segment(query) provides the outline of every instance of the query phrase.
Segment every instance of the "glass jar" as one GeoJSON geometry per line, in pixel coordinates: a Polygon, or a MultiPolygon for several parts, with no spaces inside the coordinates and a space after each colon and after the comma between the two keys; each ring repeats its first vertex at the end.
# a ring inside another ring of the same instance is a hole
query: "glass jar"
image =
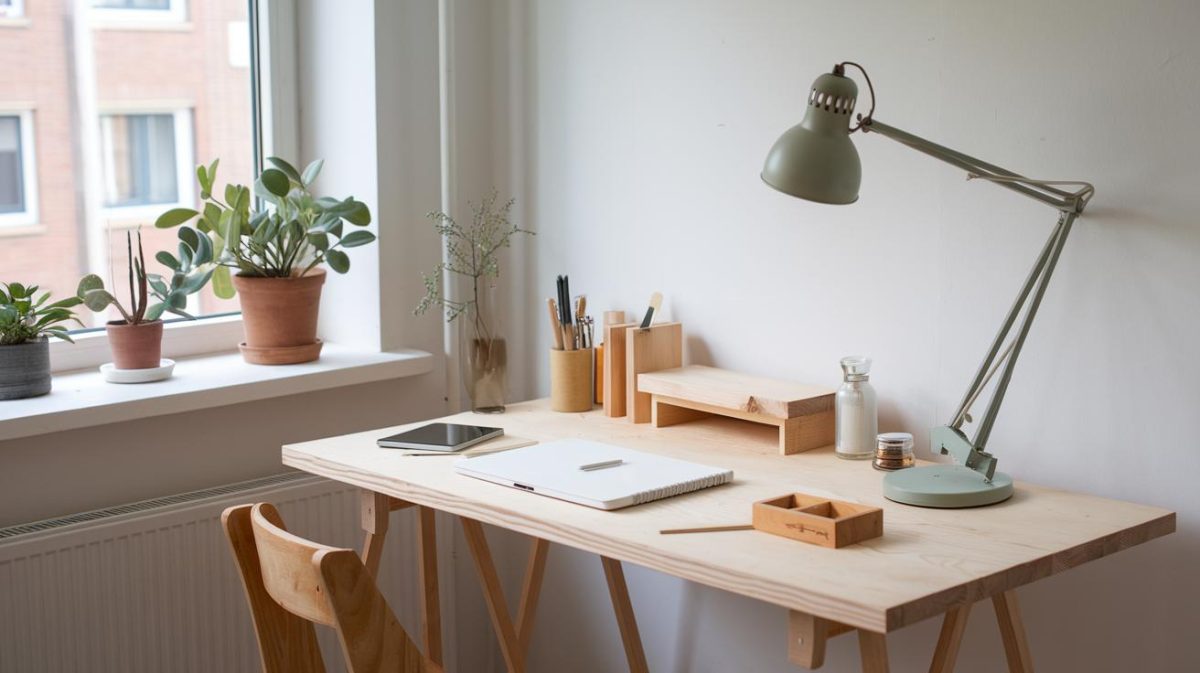
{"type": "Polygon", "coordinates": [[[910,433],[902,432],[880,433],[877,438],[875,457],[873,465],[876,469],[890,471],[907,468],[914,466],[913,437],[910,433]]]}
{"type": "Polygon", "coordinates": [[[864,356],[848,356],[841,359],[840,363],[844,373],[844,382],[835,395],[836,433],[835,454],[842,459],[870,460],[875,454],[877,430],[877,407],[876,392],[869,382],[871,359],[864,356]]]}

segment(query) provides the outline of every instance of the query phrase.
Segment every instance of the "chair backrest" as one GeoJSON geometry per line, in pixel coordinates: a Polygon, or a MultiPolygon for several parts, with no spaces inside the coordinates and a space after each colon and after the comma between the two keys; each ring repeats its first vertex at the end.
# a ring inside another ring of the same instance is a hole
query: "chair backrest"
{"type": "Polygon", "coordinates": [[[259,642],[265,673],[325,673],[312,622],[334,627],[338,635],[349,672],[439,673],[442,669],[425,658],[401,626],[355,551],[319,545],[287,532],[278,511],[268,503],[227,508],[221,518],[241,573],[259,642]]]}

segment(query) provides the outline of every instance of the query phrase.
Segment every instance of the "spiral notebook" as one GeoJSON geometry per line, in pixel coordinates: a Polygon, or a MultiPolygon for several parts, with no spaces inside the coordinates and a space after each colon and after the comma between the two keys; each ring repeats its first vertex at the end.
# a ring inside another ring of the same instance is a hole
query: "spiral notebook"
{"type": "Polygon", "coordinates": [[[727,483],[733,479],[733,471],[637,451],[622,447],[592,441],[571,439],[554,441],[484,456],[456,460],[455,468],[458,473],[525,491],[610,511],[727,483]]]}

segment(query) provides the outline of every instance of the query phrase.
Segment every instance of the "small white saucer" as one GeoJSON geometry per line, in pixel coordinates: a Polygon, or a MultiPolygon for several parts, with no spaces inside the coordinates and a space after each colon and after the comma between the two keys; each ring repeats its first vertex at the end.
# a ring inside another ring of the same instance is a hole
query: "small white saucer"
{"type": "Polygon", "coordinates": [[[112,383],[131,384],[155,382],[165,380],[172,375],[175,363],[172,359],[162,359],[159,366],[154,368],[121,370],[116,368],[112,362],[101,365],[100,370],[106,381],[112,383]]]}

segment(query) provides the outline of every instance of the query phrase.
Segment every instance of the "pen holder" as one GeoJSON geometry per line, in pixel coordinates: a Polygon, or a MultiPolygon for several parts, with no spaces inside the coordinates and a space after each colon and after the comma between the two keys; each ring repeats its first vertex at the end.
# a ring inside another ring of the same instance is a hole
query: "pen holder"
{"type": "Polygon", "coordinates": [[[593,389],[592,385],[593,363],[593,350],[589,348],[573,350],[550,350],[551,407],[556,412],[579,412],[591,410],[593,405],[593,389]]]}

